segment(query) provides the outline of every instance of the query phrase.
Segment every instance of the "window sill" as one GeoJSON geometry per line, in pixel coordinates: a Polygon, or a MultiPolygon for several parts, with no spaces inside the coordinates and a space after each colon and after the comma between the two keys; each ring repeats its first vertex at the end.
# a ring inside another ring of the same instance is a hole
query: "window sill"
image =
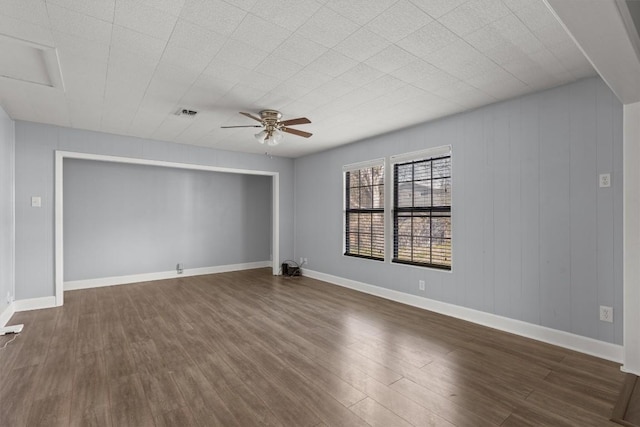
{"type": "Polygon", "coordinates": [[[354,258],[364,259],[376,261],[380,261],[384,262],[384,258],[379,258],[361,255],[343,253],[344,256],[354,258]]]}
{"type": "Polygon", "coordinates": [[[434,269],[435,270],[450,272],[452,271],[452,267],[439,265],[419,263],[394,259],[392,259],[391,262],[393,264],[403,265],[420,268],[434,269]]]}

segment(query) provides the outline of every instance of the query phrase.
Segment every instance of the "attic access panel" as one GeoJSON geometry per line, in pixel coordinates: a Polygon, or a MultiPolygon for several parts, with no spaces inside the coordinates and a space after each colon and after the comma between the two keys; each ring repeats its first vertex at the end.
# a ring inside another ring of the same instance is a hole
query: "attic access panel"
{"type": "Polygon", "coordinates": [[[0,49],[3,53],[0,57],[0,78],[9,79],[26,83],[63,89],[63,82],[57,52],[55,48],[28,41],[7,36],[0,34],[0,49]]]}

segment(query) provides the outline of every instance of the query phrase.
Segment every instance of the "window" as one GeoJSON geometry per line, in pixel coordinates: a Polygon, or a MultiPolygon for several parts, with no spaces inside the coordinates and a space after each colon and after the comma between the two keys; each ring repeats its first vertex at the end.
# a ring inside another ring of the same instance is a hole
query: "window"
{"type": "Polygon", "coordinates": [[[380,160],[365,164],[345,166],[345,255],[368,258],[378,260],[384,260],[384,163],[380,160]]]}
{"type": "Polygon", "coordinates": [[[408,155],[391,158],[396,162],[393,167],[394,177],[393,226],[394,233],[393,252],[393,262],[451,270],[451,158],[450,147],[446,147],[446,154],[442,153],[443,149],[430,150],[431,156],[421,156],[407,159],[408,155]]]}

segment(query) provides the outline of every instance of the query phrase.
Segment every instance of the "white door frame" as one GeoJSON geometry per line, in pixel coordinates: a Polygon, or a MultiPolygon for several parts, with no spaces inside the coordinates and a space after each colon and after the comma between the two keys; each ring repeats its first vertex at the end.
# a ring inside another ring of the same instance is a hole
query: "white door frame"
{"type": "Polygon", "coordinates": [[[56,306],[62,306],[64,301],[64,253],[63,230],[63,171],[64,159],[68,158],[153,166],[194,170],[219,172],[250,175],[272,176],[272,271],[275,276],[279,273],[279,172],[242,169],[184,163],[105,155],[94,154],[56,150],[55,155],[55,277],[55,294],[56,306]]]}
{"type": "Polygon", "coordinates": [[[624,105],[623,168],[623,184],[624,188],[623,205],[623,270],[623,281],[624,285],[623,296],[624,317],[623,322],[623,362],[622,371],[640,375],[640,171],[638,167],[640,159],[640,102],[624,105]]]}

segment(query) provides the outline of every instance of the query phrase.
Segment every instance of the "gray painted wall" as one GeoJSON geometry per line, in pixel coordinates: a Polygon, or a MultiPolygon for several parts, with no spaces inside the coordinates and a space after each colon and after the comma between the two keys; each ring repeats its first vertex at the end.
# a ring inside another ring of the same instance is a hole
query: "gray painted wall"
{"type": "Polygon", "coordinates": [[[279,172],[280,180],[280,259],[293,257],[293,160],[289,159],[225,151],[110,134],[72,129],[28,122],[16,121],[15,188],[16,239],[15,248],[15,276],[16,300],[50,296],[54,295],[54,151],[60,150],[214,166],[242,169],[279,172]],[[30,208],[30,196],[42,196],[42,208],[30,208]]]}
{"type": "Polygon", "coordinates": [[[296,257],[308,257],[308,269],[479,310],[617,344],[622,342],[622,106],[600,78],[590,78],[568,85],[485,107],[476,110],[298,159],[295,163],[296,257]],[[453,152],[453,271],[447,272],[342,256],[343,222],[342,165],[438,146],[451,144],[453,152]],[[614,306],[614,324],[599,322],[599,305],[614,306]],[[612,188],[598,188],[599,173],[611,173],[612,188]],[[426,292],[418,291],[419,279],[426,280],[426,292]]]}
{"type": "Polygon", "coordinates": [[[65,281],[99,278],[174,270],[178,261],[188,269],[271,260],[271,177],[190,170],[74,159],[64,159],[64,221],[65,281]]]}
{"type": "Polygon", "coordinates": [[[7,294],[14,296],[14,167],[15,137],[14,123],[7,115],[4,110],[0,107],[0,314],[8,307],[7,294]]]}

